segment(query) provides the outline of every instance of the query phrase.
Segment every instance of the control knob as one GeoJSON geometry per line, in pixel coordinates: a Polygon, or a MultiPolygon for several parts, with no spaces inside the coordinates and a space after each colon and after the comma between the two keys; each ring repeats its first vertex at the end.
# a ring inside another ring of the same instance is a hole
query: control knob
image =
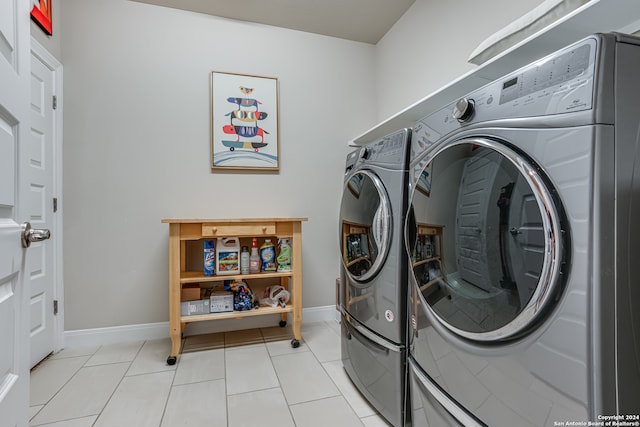
{"type": "Polygon", "coordinates": [[[371,153],[369,148],[364,147],[361,151],[360,154],[360,158],[364,160],[368,159],[369,158],[371,153]]]}
{"type": "Polygon", "coordinates": [[[463,123],[469,120],[473,115],[475,111],[475,104],[473,99],[462,98],[456,102],[453,111],[453,116],[458,122],[463,123]]]}

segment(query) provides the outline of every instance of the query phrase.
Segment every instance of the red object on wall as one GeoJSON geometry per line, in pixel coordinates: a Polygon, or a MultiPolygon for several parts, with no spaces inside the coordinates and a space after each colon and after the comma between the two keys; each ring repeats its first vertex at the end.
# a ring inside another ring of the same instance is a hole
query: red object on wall
{"type": "Polygon", "coordinates": [[[34,5],[31,11],[31,17],[48,35],[52,35],[52,27],[51,0],[39,0],[39,2],[33,1],[34,5]]]}

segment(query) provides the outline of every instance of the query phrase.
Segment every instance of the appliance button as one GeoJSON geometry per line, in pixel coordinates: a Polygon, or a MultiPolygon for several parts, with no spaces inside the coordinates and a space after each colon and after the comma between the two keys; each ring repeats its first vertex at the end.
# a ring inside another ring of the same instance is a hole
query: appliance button
{"type": "Polygon", "coordinates": [[[475,104],[473,99],[463,98],[457,101],[454,107],[452,115],[458,122],[463,123],[469,120],[473,116],[475,109],[475,104]]]}

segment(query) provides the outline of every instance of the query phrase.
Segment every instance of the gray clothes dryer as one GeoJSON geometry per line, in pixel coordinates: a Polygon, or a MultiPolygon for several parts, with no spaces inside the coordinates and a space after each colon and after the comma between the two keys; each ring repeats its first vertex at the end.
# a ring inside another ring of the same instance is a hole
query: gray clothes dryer
{"type": "Polygon", "coordinates": [[[569,421],[583,423],[613,420],[640,421],[640,224],[640,39],[618,34],[598,34],[585,39],[491,83],[421,120],[414,126],[409,170],[411,212],[405,228],[410,267],[408,369],[413,426],[473,425],[502,426],[552,426],[569,421]],[[430,226],[442,227],[441,236],[421,233],[430,226]]]}
{"type": "Polygon", "coordinates": [[[407,206],[407,164],[411,133],[407,128],[372,143],[349,154],[346,161],[343,192],[339,220],[339,234],[342,262],[339,296],[342,336],[341,342],[342,360],[345,370],[353,382],[374,407],[393,425],[402,426],[406,416],[405,382],[406,372],[407,295],[408,275],[403,229],[407,206]]]}

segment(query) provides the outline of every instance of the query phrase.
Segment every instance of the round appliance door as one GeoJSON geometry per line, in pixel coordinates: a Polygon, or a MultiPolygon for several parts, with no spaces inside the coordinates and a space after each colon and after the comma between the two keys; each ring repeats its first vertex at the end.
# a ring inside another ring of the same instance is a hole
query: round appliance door
{"type": "Polygon", "coordinates": [[[391,209],[388,197],[380,179],[373,172],[366,170],[360,170],[349,177],[344,186],[340,212],[341,226],[341,243],[342,259],[347,275],[357,282],[366,282],[373,278],[380,271],[388,252],[391,241],[391,209]]]}
{"type": "Polygon", "coordinates": [[[482,342],[499,341],[522,335],[549,309],[562,286],[561,270],[568,232],[561,227],[562,211],[546,178],[526,157],[508,144],[487,138],[472,138],[453,142],[425,154],[411,176],[411,213],[407,219],[406,234],[414,281],[414,296],[443,326],[463,337],[482,342]]]}

